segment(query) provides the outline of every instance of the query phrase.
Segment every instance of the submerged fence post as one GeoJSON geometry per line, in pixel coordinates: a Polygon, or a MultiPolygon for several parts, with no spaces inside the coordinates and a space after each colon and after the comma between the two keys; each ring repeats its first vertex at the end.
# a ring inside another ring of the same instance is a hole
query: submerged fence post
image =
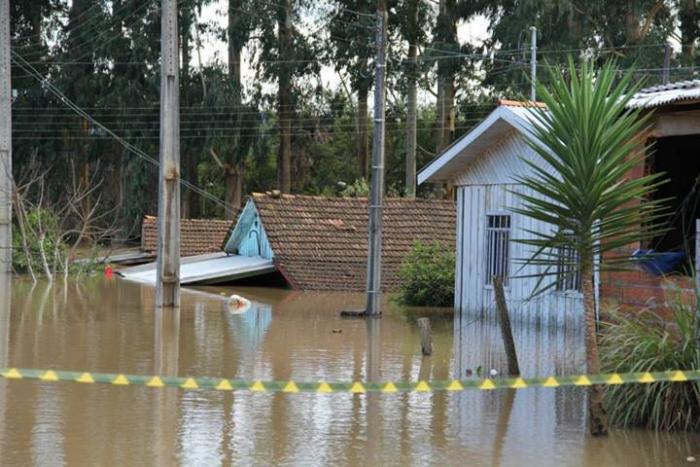
{"type": "Polygon", "coordinates": [[[493,284],[497,311],[498,323],[501,331],[508,363],[508,370],[510,375],[516,376],[520,375],[519,365],[510,322],[504,290],[502,277],[498,276],[493,276],[493,284]]]}
{"type": "Polygon", "coordinates": [[[422,355],[426,356],[430,356],[432,353],[432,348],[431,327],[429,318],[422,317],[424,318],[418,318],[417,323],[420,330],[421,342],[421,347],[422,355]]]}

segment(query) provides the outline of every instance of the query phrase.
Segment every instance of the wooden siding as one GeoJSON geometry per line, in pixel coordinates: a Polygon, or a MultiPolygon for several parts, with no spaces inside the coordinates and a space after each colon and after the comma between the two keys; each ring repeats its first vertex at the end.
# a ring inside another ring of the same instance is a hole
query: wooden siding
{"type": "Polygon", "coordinates": [[[274,259],[274,253],[271,246],[266,232],[263,226],[257,209],[253,200],[249,200],[241,212],[235,227],[230,237],[225,246],[225,252],[233,254],[238,254],[242,256],[254,257],[259,256],[263,258],[270,259],[274,259]]]}
{"type": "MultiPolygon", "coordinates": [[[[486,272],[487,264],[486,231],[488,214],[511,214],[511,238],[509,256],[509,272],[510,278],[506,293],[509,308],[516,321],[522,320],[535,322],[554,319],[558,323],[572,314],[580,313],[582,303],[580,294],[569,292],[548,292],[528,301],[536,285],[538,279],[521,277],[542,272],[541,267],[529,266],[523,267],[522,262],[530,256],[532,250],[528,247],[512,240],[527,238],[529,230],[544,232],[551,228],[549,225],[512,212],[512,208],[520,205],[520,198],[514,193],[523,189],[519,184],[503,184],[501,185],[474,185],[458,187],[457,203],[457,258],[455,309],[466,315],[478,315],[486,311],[492,311],[495,305],[492,287],[487,284],[486,272]]],[[[554,281],[554,276],[546,280],[554,281]]]]}
{"type": "MultiPolygon", "coordinates": [[[[515,182],[515,177],[525,175],[532,171],[523,159],[535,162],[539,159],[536,153],[530,148],[521,132],[513,130],[500,143],[495,145],[473,160],[462,174],[456,177],[457,193],[457,263],[455,291],[455,308],[462,315],[477,316],[494,310],[495,305],[492,287],[487,284],[487,234],[486,230],[489,214],[511,214],[511,238],[509,254],[509,269],[510,277],[506,295],[509,307],[516,321],[540,322],[553,320],[560,324],[582,313],[582,302],[580,293],[551,291],[529,300],[538,279],[521,277],[542,272],[541,267],[523,266],[522,261],[530,257],[532,250],[513,240],[527,238],[529,230],[542,232],[552,229],[550,225],[513,213],[511,209],[520,205],[520,199],[515,193],[525,189],[515,182]]],[[[554,281],[553,276],[547,280],[554,281]]]]}
{"type": "Polygon", "coordinates": [[[241,241],[238,247],[238,254],[244,256],[252,257],[259,256],[268,259],[273,259],[274,255],[268,240],[266,232],[259,219],[256,219],[249,228],[245,237],[241,239],[241,241]]]}
{"type": "Polygon", "coordinates": [[[460,175],[456,177],[454,184],[458,186],[477,185],[504,184],[513,183],[513,175],[521,175],[529,171],[529,167],[522,159],[523,157],[529,160],[537,160],[537,155],[529,146],[520,132],[514,129],[501,142],[474,159],[460,175]]]}

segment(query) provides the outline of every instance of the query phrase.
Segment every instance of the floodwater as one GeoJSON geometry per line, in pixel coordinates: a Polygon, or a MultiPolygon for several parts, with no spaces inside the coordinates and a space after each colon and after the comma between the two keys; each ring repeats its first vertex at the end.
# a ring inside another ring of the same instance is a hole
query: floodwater
{"type": "MultiPolygon", "coordinates": [[[[606,439],[593,439],[585,433],[585,391],[579,388],[541,389],[459,393],[367,394],[260,394],[178,390],[0,379],[0,465],[5,466],[43,465],[196,466],[241,465],[387,465],[628,466],[691,465],[688,456],[700,457],[699,434],[657,434],[640,430],[616,430],[606,439]]],[[[20,280],[0,281],[0,366],[150,374],[206,375],[235,378],[316,380],[449,378],[477,367],[503,369],[504,363],[496,325],[464,317],[453,327],[452,317],[432,318],[434,356],[422,360],[414,317],[428,314],[427,309],[404,314],[390,304],[381,320],[343,320],[337,310],[362,306],[363,296],[336,294],[301,294],[277,289],[207,288],[183,296],[180,314],[154,312],[152,288],[120,281],[96,278],[50,286],[20,280]],[[254,300],[252,310],[240,315],[230,315],[220,294],[234,292],[254,300]]],[[[515,324],[515,333],[524,376],[573,373],[583,370],[582,341],[573,329],[515,324]]]]}

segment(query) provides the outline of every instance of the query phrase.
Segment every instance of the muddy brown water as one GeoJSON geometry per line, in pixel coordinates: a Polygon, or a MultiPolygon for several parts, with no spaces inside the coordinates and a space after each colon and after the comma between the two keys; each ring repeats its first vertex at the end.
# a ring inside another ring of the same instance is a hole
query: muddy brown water
{"type": "MultiPolygon", "coordinates": [[[[699,434],[656,434],[641,430],[616,430],[606,439],[593,439],[585,433],[585,392],[578,388],[427,394],[249,394],[56,383],[0,380],[0,465],[216,466],[221,465],[387,465],[630,466],[691,465],[688,456],[700,457],[699,434]]],[[[500,369],[505,366],[495,323],[464,319],[455,327],[451,317],[433,317],[433,357],[422,360],[414,317],[431,313],[425,309],[406,313],[389,303],[383,318],[370,322],[339,319],[338,309],[362,306],[361,295],[296,293],[277,289],[249,288],[206,288],[183,294],[180,315],[154,313],[153,290],[147,286],[97,278],[76,282],[33,285],[25,280],[0,281],[0,366],[153,374],[201,375],[256,379],[339,380],[376,378],[384,380],[446,379],[478,367],[500,369]],[[219,295],[237,293],[254,301],[251,311],[232,316],[219,295]]],[[[581,372],[583,361],[582,343],[576,331],[515,323],[515,335],[524,376],[581,372]]]]}

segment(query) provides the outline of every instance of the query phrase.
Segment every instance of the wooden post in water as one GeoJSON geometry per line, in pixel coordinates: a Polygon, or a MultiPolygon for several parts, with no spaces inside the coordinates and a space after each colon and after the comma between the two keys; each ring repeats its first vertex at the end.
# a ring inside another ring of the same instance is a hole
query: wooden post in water
{"type": "Polygon", "coordinates": [[[519,367],[516,350],[513,337],[504,290],[503,282],[503,278],[499,276],[493,276],[493,283],[497,312],[498,322],[504,344],[507,360],[509,374],[513,376],[519,376],[520,372],[519,367]]]}
{"type": "Polygon", "coordinates": [[[160,152],[158,218],[157,278],[156,287],[156,307],[180,307],[180,286],[179,277],[180,255],[180,165],[179,142],[180,135],[179,126],[179,57],[177,16],[177,0],[161,0],[161,55],[160,126],[160,152]]]}
{"type": "Polygon", "coordinates": [[[431,330],[431,326],[429,318],[424,317],[418,318],[417,323],[420,330],[421,342],[421,347],[422,355],[426,356],[430,356],[432,353],[432,345],[431,330]]]}

